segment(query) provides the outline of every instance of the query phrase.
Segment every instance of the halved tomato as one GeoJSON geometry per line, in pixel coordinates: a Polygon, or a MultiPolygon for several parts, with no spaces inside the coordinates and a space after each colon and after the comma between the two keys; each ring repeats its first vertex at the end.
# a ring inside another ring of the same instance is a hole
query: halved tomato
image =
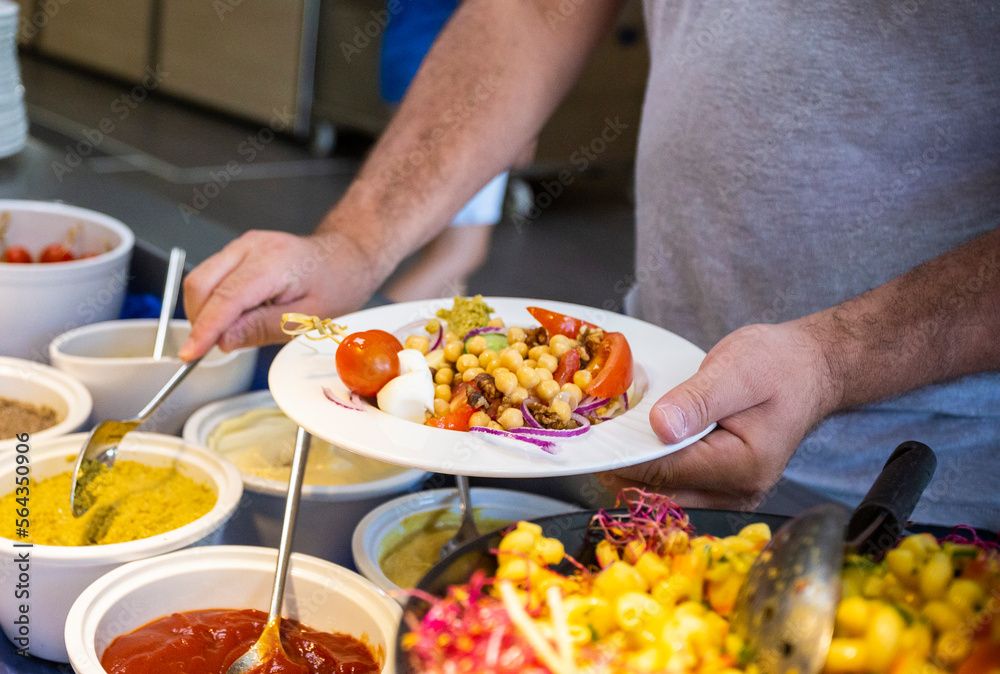
{"type": "Polygon", "coordinates": [[[634,366],[630,346],[622,333],[613,332],[607,333],[585,369],[591,372],[593,377],[585,392],[596,397],[614,397],[625,393],[632,383],[634,366]]]}
{"type": "Polygon", "coordinates": [[[553,374],[553,379],[561,386],[572,381],[575,373],[579,370],[580,364],[580,355],[578,349],[574,348],[562,355],[558,362],[557,368],[553,374]]]}
{"type": "Polygon", "coordinates": [[[464,403],[456,409],[442,416],[429,418],[425,421],[425,425],[450,430],[467,431],[469,427],[469,421],[476,409],[467,403],[464,403]]]}
{"type": "Polygon", "coordinates": [[[597,328],[598,326],[582,320],[537,307],[527,307],[527,311],[544,327],[550,336],[560,334],[576,340],[582,327],[597,328]]]}
{"type": "Polygon", "coordinates": [[[366,397],[374,397],[385,384],[399,374],[399,360],[397,354],[403,347],[393,335],[381,330],[370,330],[351,334],[344,338],[336,350],[335,361],[339,376],[348,389],[366,397]]]}

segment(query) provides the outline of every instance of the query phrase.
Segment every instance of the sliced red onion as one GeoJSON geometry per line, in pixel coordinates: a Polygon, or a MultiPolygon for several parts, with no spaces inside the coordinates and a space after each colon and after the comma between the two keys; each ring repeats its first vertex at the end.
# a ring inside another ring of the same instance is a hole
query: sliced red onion
{"type": "Polygon", "coordinates": [[[542,424],[535,419],[528,407],[528,402],[539,402],[535,397],[529,397],[522,402],[521,407],[522,416],[524,420],[530,427],[539,429],[543,428],[542,424]]]}
{"type": "Polygon", "coordinates": [[[608,398],[595,398],[591,396],[586,396],[576,408],[576,412],[583,414],[593,411],[609,403],[610,399],[608,398]]]}
{"type": "Polygon", "coordinates": [[[322,387],[323,393],[327,399],[344,408],[359,411],[363,411],[364,407],[360,397],[357,393],[351,392],[350,402],[345,401],[328,387],[322,387]]]}
{"type": "Polygon", "coordinates": [[[622,411],[628,411],[629,409],[629,401],[627,391],[622,394],[622,399],[624,410],[622,411]]]}
{"type": "Polygon", "coordinates": [[[474,426],[469,428],[469,432],[475,432],[504,438],[529,443],[536,446],[549,454],[556,454],[560,451],[556,444],[550,441],[524,435],[518,435],[511,431],[501,430],[479,426],[474,426]]]}
{"type": "Polygon", "coordinates": [[[560,437],[564,438],[577,436],[589,431],[590,421],[580,415],[574,415],[571,418],[579,424],[576,428],[568,429],[557,429],[526,427],[517,428],[509,431],[518,435],[526,435],[546,437],[560,437]]]}
{"type": "Polygon", "coordinates": [[[487,326],[485,327],[475,328],[468,331],[465,335],[464,339],[466,340],[477,335],[490,334],[506,334],[506,328],[493,326],[487,326]]]}
{"type": "Polygon", "coordinates": [[[436,334],[429,348],[430,352],[434,350],[441,347],[443,343],[444,331],[443,326],[439,320],[438,329],[436,334]]]}

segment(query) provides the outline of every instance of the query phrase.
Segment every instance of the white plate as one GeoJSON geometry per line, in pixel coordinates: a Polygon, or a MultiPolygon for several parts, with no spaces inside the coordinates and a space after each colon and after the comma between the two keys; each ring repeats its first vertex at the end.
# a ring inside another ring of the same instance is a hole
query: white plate
{"type": "MultiPolygon", "coordinates": [[[[374,459],[442,473],[490,477],[537,477],[582,474],[635,465],[676,451],[707,434],[715,425],[681,443],[665,446],[654,434],[647,419],[652,405],[660,396],[695,373],[706,353],[677,335],[656,326],[612,312],[555,301],[489,297],[485,299],[507,326],[537,326],[525,307],[538,306],[585,320],[609,330],[622,332],[629,341],[635,362],[636,387],[646,389],[639,403],[622,416],[595,426],[580,436],[556,441],[561,451],[553,456],[527,443],[489,438],[485,435],[437,429],[396,418],[370,406],[362,411],[343,408],[326,399],[321,388],[328,387],[346,400],[349,393],[337,375],[334,358],[337,344],[329,339],[313,341],[301,335],[280,350],[269,371],[269,388],[280,409],[313,435],[374,459]]],[[[342,316],[335,321],[351,332],[378,329],[392,332],[419,319],[433,317],[437,309],[451,306],[451,299],[389,305],[342,316]]]]}

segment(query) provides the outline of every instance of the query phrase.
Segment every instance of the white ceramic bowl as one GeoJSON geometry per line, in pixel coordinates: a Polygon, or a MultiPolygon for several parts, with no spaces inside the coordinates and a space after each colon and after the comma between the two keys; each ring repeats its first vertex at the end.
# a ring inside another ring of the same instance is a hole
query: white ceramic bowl
{"type": "MultiPolygon", "coordinates": [[[[155,434],[132,432],[120,447],[119,460],[137,460],[150,465],[176,465],[182,473],[211,486],[217,494],[217,502],[209,512],[193,522],[160,535],[129,542],[92,546],[59,546],[35,545],[29,548],[17,547],[14,541],[0,539],[0,610],[0,628],[17,647],[19,607],[22,602],[14,600],[17,583],[21,581],[22,570],[27,576],[30,597],[23,602],[30,606],[30,655],[60,662],[68,662],[63,633],[63,626],[72,603],[87,586],[105,573],[127,562],[150,557],[193,545],[214,544],[220,540],[224,525],[238,504],[242,493],[242,483],[235,467],[215,454],[177,438],[155,434]],[[18,568],[18,554],[27,553],[31,559],[26,571],[18,568]]],[[[86,434],[74,434],[34,444],[27,453],[31,481],[39,481],[70,469],[86,438],[86,434]]],[[[0,465],[0,494],[6,495],[15,489],[16,466],[12,460],[0,465]]]]}
{"type": "MultiPolygon", "coordinates": [[[[417,488],[429,475],[425,471],[410,469],[398,474],[370,482],[342,485],[304,485],[299,506],[294,550],[321,558],[351,568],[352,558],[349,542],[355,527],[365,515],[391,498],[417,488]]],[[[227,527],[223,542],[229,544],[277,547],[280,537],[287,487],[287,483],[243,473],[245,489],[240,507],[227,527]]],[[[269,391],[256,391],[207,405],[193,414],[184,426],[183,437],[194,444],[207,445],[209,436],[219,423],[253,409],[277,406],[269,391]]]]}
{"type": "MultiPolygon", "coordinates": [[[[81,428],[90,417],[92,406],[92,399],[86,388],[74,378],[52,367],[31,361],[16,358],[0,357],[0,397],[38,405],[47,405],[55,411],[59,420],[55,425],[43,430],[30,434],[31,441],[38,441],[71,433],[81,428]]],[[[5,458],[15,449],[18,439],[0,440],[0,466],[5,465],[5,458]]]]}
{"type": "MultiPolygon", "coordinates": [[[[458,518],[460,511],[458,495],[455,489],[438,489],[414,493],[397,498],[377,508],[364,517],[354,531],[351,546],[355,564],[359,572],[402,603],[406,601],[405,593],[384,574],[380,567],[379,561],[385,552],[384,547],[390,535],[402,533],[404,520],[415,514],[446,510],[458,518]]],[[[487,519],[515,522],[582,510],[575,505],[536,494],[510,490],[486,488],[472,488],[470,492],[472,503],[477,516],[487,519]]]]}
{"type": "MultiPolygon", "coordinates": [[[[49,356],[54,367],[77,377],[93,395],[94,421],[127,419],[136,415],[183,364],[175,355],[190,331],[190,322],[183,320],[172,320],[168,333],[166,357],[156,361],[152,356],[157,322],[154,318],[110,321],[79,327],[56,337],[49,346],[49,356]]],[[[169,434],[179,434],[186,419],[204,404],[247,390],[253,379],[258,349],[242,349],[225,354],[214,347],[178,388],[161,405],[144,425],[143,429],[169,434]]]]}
{"type": "MultiPolygon", "coordinates": [[[[65,639],[71,664],[77,674],[105,674],[99,657],[115,637],[173,612],[219,608],[268,610],[275,566],[276,550],[241,546],[221,546],[181,551],[126,565],[102,577],[83,592],[73,606],[65,625],[65,639]]],[[[348,570],[328,562],[296,553],[291,556],[282,614],[319,630],[348,634],[368,644],[383,663],[382,672],[388,674],[395,671],[394,646],[401,613],[399,606],[367,580],[348,570]]]]}
{"type": "Polygon", "coordinates": [[[0,341],[0,355],[46,361],[48,344],[54,337],[77,326],[117,318],[120,314],[128,281],[128,272],[134,241],[133,232],[120,221],[96,212],[59,203],[12,200],[0,200],[0,212],[10,213],[10,225],[5,237],[6,245],[25,245],[36,259],[46,245],[63,242],[68,230],[79,224],[81,228],[73,250],[86,251],[111,249],[92,258],[49,264],[0,264],[0,323],[3,327],[3,337],[0,341]]]}

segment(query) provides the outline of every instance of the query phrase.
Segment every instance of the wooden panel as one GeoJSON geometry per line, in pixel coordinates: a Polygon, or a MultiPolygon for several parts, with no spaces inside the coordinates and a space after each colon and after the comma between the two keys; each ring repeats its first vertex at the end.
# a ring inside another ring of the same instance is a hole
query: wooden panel
{"type": "Polygon", "coordinates": [[[162,87],[166,91],[264,124],[271,123],[275,110],[296,114],[305,0],[217,0],[163,0],[159,51],[161,68],[167,73],[162,87]]]}
{"type": "Polygon", "coordinates": [[[133,82],[139,82],[145,74],[149,56],[153,0],[73,0],[69,2],[51,3],[43,27],[37,37],[37,46],[41,52],[133,82]]]}

